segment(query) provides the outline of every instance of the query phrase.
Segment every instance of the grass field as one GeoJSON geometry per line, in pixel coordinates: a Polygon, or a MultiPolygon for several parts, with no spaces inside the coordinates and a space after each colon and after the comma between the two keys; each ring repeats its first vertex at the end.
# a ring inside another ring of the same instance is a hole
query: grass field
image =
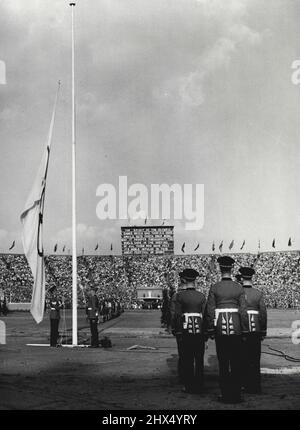
{"type": "MultiPolygon", "coordinates": [[[[263,345],[262,363],[263,379],[263,394],[259,396],[245,396],[244,404],[233,406],[221,405],[215,400],[219,393],[218,382],[218,370],[214,342],[208,341],[205,357],[206,393],[201,396],[182,393],[176,375],[177,352],[175,339],[160,327],[160,311],[127,311],[118,318],[99,325],[100,336],[107,335],[112,339],[113,347],[109,349],[31,347],[26,344],[47,344],[49,340],[49,322],[47,314],[41,324],[37,325],[28,312],[15,312],[2,319],[6,324],[7,332],[7,345],[0,345],[0,409],[4,410],[27,409],[74,409],[121,410],[136,409],[147,410],[170,409],[193,410],[212,409],[300,409],[300,364],[287,361],[282,357],[274,356],[268,346],[283,351],[289,355],[300,358],[300,345],[293,344],[291,340],[291,326],[293,321],[300,320],[300,313],[295,311],[270,310],[268,336],[263,345]],[[126,349],[134,345],[139,345],[155,349],[126,349]]],[[[89,328],[83,311],[79,311],[78,323],[80,343],[89,343],[89,328]]],[[[69,336],[71,332],[71,315],[68,310],[65,320],[61,319],[60,330],[65,325],[69,336]]]]}

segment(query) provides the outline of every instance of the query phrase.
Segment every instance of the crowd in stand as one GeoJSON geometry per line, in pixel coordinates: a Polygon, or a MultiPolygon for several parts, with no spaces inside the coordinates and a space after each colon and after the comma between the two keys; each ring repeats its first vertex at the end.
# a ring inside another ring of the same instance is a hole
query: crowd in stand
{"type": "MultiPolygon", "coordinates": [[[[206,294],[211,284],[217,281],[220,276],[217,261],[218,255],[194,255],[181,256],[82,256],[78,257],[78,305],[84,307],[86,302],[86,293],[91,286],[96,287],[99,300],[105,303],[112,303],[107,307],[135,308],[137,304],[137,288],[150,287],[176,290],[178,282],[178,273],[186,267],[190,267],[195,269],[201,274],[197,280],[197,288],[206,294]]],[[[256,254],[232,254],[236,261],[234,275],[238,272],[238,268],[243,265],[251,266],[255,268],[256,273],[253,279],[254,286],[262,290],[268,307],[277,308],[285,308],[298,307],[300,303],[300,252],[275,252],[256,254]]],[[[33,279],[24,255],[10,254],[1,254],[0,259],[0,286],[4,291],[7,302],[30,302],[31,298],[33,279]]],[[[71,256],[52,255],[45,257],[46,275],[46,290],[56,285],[58,294],[63,297],[66,305],[71,305],[72,283],[72,265],[71,256]]]]}

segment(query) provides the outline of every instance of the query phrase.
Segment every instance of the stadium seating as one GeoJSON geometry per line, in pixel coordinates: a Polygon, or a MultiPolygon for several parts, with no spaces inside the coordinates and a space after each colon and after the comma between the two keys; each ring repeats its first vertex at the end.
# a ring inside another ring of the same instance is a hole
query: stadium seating
{"type": "MultiPolygon", "coordinates": [[[[135,307],[137,295],[137,287],[160,287],[164,288],[177,287],[178,281],[178,272],[187,267],[195,268],[201,274],[197,281],[197,288],[206,294],[211,284],[217,281],[220,277],[217,261],[218,255],[198,255],[171,256],[78,256],[78,294],[79,306],[84,307],[87,287],[93,285],[97,287],[99,298],[103,300],[119,300],[125,308],[135,307]]],[[[300,303],[300,251],[292,252],[275,252],[256,254],[231,254],[236,261],[234,274],[237,273],[239,267],[243,265],[253,265],[256,271],[253,281],[255,286],[263,291],[268,307],[277,308],[285,308],[298,307],[300,303]]],[[[0,254],[0,285],[4,290],[8,302],[30,302],[31,296],[33,279],[24,255],[12,254],[0,254]]],[[[67,304],[71,304],[71,289],[72,275],[71,256],[59,255],[50,255],[45,257],[46,267],[46,289],[56,284],[59,294],[63,295],[67,304]]]]}

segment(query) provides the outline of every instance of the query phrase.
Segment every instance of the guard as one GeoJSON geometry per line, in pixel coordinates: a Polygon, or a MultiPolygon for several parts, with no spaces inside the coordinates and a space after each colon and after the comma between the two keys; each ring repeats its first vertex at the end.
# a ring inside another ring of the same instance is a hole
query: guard
{"type": "MultiPolygon", "coordinates": [[[[171,299],[170,310],[170,317],[171,329],[172,333],[176,338],[178,354],[178,358],[177,369],[178,374],[179,382],[183,382],[182,358],[182,331],[180,323],[176,328],[175,323],[174,317],[175,319],[176,298],[176,294],[174,294],[171,299]],[[174,321],[173,326],[172,328],[172,320],[174,321]]],[[[180,278],[180,282],[178,288],[178,292],[186,289],[182,278],[180,278]]]]}
{"type": "Polygon", "coordinates": [[[91,288],[89,294],[87,308],[86,307],[87,316],[90,322],[91,338],[91,347],[94,348],[98,348],[99,346],[98,331],[98,326],[97,328],[98,323],[99,307],[99,302],[98,297],[97,297],[95,288],[91,288]]]}
{"type": "Polygon", "coordinates": [[[53,347],[57,347],[58,345],[57,341],[58,341],[59,332],[58,327],[59,329],[60,314],[60,310],[62,306],[62,303],[58,298],[56,294],[56,287],[54,286],[49,289],[50,295],[49,305],[50,307],[50,346],[53,347]]]}
{"type": "Polygon", "coordinates": [[[252,286],[252,278],[255,273],[254,269],[250,267],[243,267],[239,270],[242,276],[247,308],[249,333],[247,334],[243,343],[243,382],[245,392],[252,394],[261,394],[261,388],[260,359],[261,357],[261,341],[265,338],[267,329],[267,313],[262,292],[252,286]]]}
{"type": "Polygon", "coordinates": [[[205,346],[203,324],[203,317],[205,306],[205,296],[200,292],[195,290],[195,279],[200,275],[195,269],[186,269],[179,273],[181,279],[181,283],[185,285],[185,289],[177,292],[172,302],[171,319],[172,333],[176,335],[179,355],[179,368],[184,386],[184,391],[188,393],[201,393],[203,389],[204,352],[205,346]]]}
{"type": "Polygon", "coordinates": [[[223,256],[218,258],[222,279],[210,288],[205,315],[205,324],[207,336],[214,340],[215,337],[217,355],[219,364],[219,380],[221,391],[221,396],[219,400],[225,403],[238,403],[242,401],[241,396],[241,392],[242,340],[242,336],[248,331],[248,318],[244,291],[242,286],[238,283],[233,281],[231,277],[232,268],[235,262],[230,256],[223,256]]]}

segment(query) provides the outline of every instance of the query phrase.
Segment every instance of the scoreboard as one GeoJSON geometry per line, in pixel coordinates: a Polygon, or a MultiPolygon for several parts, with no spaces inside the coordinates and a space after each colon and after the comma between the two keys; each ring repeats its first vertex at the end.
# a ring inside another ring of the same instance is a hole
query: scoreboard
{"type": "Polygon", "coordinates": [[[122,255],[170,255],[174,254],[174,226],[130,226],[128,227],[121,227],[121,235],[122,255]]]}

